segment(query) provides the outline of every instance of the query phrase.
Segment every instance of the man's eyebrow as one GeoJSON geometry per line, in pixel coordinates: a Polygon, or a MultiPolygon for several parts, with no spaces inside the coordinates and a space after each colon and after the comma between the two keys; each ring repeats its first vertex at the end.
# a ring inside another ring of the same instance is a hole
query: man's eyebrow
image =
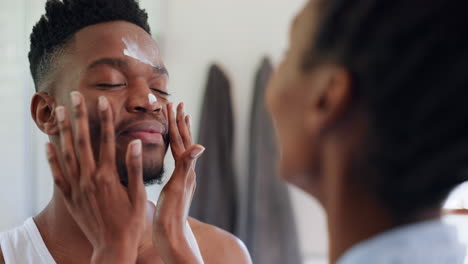
{"type": "Polygon", "coordinates": [[[94,61],[88,65],[87,69],[90,70],[99,66],[103,65],[107,65],[113,67],[113,68],[124,69],[128,68],[128,62],[122,59],[118,58],[101,58],[94,61]]]}
{"type": "MultiPolygon", "coordinates": [[[[119,69],[127,69],[129,68],[129,64],[126,60],[119,58],[101,58],[91,62],[87,68],[89,70],[90,70],[101,65],[106,65],[119,69]]],[[[162,65],[151,65],[151,68],[152,66],[154,72],[159,75],[165,75],[170,76],[166,67],[162,65]]]]}
{"type": "Polygon", "coordinates": [[[165,75],[169,77],[169,73],[166,67],[162,65],[155,65],[153,66],[152,66],[155,73],[161,75],[165,75]]]}

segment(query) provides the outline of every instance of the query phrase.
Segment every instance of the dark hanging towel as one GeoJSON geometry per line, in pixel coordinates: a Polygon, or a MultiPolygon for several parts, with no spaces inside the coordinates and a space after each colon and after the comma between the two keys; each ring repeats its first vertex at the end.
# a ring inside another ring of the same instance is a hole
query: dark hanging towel
{"type": "Polygon", "coordinates": [[[229,80],[218,66],[214,65],[210,68],[202,110],[198,142],[206,147],[206,151],[198,161],[196,169],[197,177],[197,187],[190,210],[190,215],[195,218],[206,223],[214,225],[227,231],[233,233],[236,226],[237,208],[237,193],[234,169],[233,164],[233,148],[234,126],[231,102],[230,85],[229,80]]]}
{"type": "Polygon", "coordinates": [[[287,185],[279,179],[276,165],[278,153],[274,136],[274,130],[271,119],[265,109],[264,98],[265,89],[269,78],[272,72],[272,67],[269,59],[264,59],[257,74],[255,87],[254,98],[251,115],[250,142],[248,186],[248,207],[244,241],[249,249],[255,264],[298,264],[302,262],[294,214],[287,185]]]}

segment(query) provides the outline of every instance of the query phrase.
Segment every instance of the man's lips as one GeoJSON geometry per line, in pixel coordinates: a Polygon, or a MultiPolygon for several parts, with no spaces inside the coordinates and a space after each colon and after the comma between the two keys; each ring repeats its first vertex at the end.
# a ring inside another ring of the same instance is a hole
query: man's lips
{"type": "Polygon", "coordinates": [[[163,135],[166,133],[166,129],[161,123],[152,121],[153,122],[140,122],[132,124],[123,129],[121,133],[119,133],[120,136],[129,137],[133,139],[141,139],[142,143],[153,144],[164,144],[164,139],[163,135]]]}
{"type": "Polygon", "coordinates": [[[164,142],[162,134],[158,133],[147,132],[143,131],[137,131],[133,132],[130,132],[122,134],[122,135],[131,137],[135,139],[139,139],[143,142],[141,143],[156,144],[161,144],[164,142]]]}

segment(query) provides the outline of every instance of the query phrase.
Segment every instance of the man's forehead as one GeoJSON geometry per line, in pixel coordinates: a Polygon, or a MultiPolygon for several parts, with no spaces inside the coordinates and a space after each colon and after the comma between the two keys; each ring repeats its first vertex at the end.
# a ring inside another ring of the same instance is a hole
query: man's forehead
{"type": "Polygon", "coordinates": [[[75,38],[75,50],[78,56],[88,62],[100,57],[111,57],[128,56],[137,59],[146,64],[153,66],[162,64],[158,47],[156,43],[149,34],[139,27],[131,23],[120,21],[114,21],[93,25],[85,28],[76,33],[75,38]]]}
{"type": "Polygon", "coordinates": [[[160,59],[160,55],[159,50],[151,45],[146,45],[143,43],[141,43],[130,36],[128,37],[123,37],[122,40],[125,46],[123,53],[126,56],[141,62],[142,63],[152,66],[154,68],[160,67],[160,63],[157,62],[158,59],[160,59]]]}

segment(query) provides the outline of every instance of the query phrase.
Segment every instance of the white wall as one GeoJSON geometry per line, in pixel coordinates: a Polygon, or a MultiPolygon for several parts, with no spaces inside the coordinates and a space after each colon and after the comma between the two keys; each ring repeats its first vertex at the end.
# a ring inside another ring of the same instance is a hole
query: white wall
{"type": "Polygon", "coordinates": [[[24,218],[31,209],[31,205],[28,204],[30,191],[29,180],[24,176],[27,169],[27,146],[25,141],[29,139],[26,133],[28,125],[26,121],[26,110],[24,102],[26,96],[25,79],[21,77],[25,76],[25,56],[23,52],[25,43],[23,23],[24,16],[18,16],[17,10],[24,8],[24,1],[11,1],[0,9],[0,34],[2,38],[0,42],[0,89],[1,93],[0,102],[0,138],[2,141],[0,145],[0,158],[2,171],[0,175],[1,189],[0,193],[1,209],[1,214],[0,221],[3,227],[14,224],[17,219],[24,218]],[[2,40],[6,37],[7,40],[2,40]]]}

